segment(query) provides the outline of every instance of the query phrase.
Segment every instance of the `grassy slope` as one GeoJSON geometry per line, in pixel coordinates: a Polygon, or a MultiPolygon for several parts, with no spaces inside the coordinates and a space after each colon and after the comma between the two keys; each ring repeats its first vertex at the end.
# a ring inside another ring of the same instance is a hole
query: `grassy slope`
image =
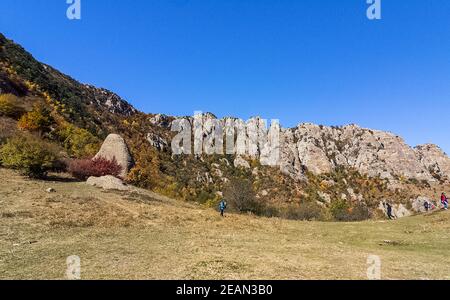
{"type": "Polygon", "coordinates": [[[332,279],[365,279],[367,266],[366,261],[369,254],[379,255],[382,260],[382,275],[383,279],[429,278],[450,279],[450,261],[448,257],[450,246],[450,213],[442,212],[403,219],[395,222],[375,221],[359,223],[334,223],[302,222],[237,215],[229,215],[223,220],[212,210],[167,199],[147,191],[139,190],[133,193],[105,192],[82,183],[66,182],[32,181],[24,179],[11,171],[0,169],[0,270],[0,278],[35,279],[64,279],[67,255],[79,255],[82,261],[82,277],[86,279],[332,279]],[[55,188],[57,192],[51,194],[44,192],[49,187],[55,188]],[[387,239],[394,243],[384,243],[387,239]]]}

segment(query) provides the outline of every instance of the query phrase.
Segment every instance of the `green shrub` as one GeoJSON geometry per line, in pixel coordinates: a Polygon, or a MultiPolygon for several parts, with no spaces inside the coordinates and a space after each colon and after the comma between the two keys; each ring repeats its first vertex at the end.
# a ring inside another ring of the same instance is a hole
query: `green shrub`
{"type": "Polygon", "coordinates": [[[88,131],[84,129],[75,126],[71,124],[64,126],[56,132],[57,138],[58,138],[69,155],[73,157],[80,158],[92,157],[98,152],[100,145],[100,140],[88,131]]]}
{"type": "Polygon", "coordinates": [[[29,135],[23,135],[25,136],[20,136],[9,139],[6,143],[0,150],[0,160],[3,166],[19,170],[21,173],[30,177],[39,178],[44,177],[48,171],[52,169],[57,165],[58,159],[58,152],[56,147],[36,137],[29,135]]]}
{"type": "Polygon", "coordinates": [[[330,208],[330,211],[333,217],[338,221],[346,221],[350,212],[350,208],[346,200],[337,200],[332,203],[332,204],[330,208]]]}
{"type": "Polygon", "coordinates": [[[18,118],[25,113],[24,109],[18,104],[18,97],[14,95],[10,94],[4,94],[0,95],[0,116],[4,116],[17,119],[18,118]]]}
{"type": "Polygon", "coordinates": [[[215,199],[215,195],[214,194],[204,190],[201,190],[198,194],[196,198],[197,202],[201,203],[202,204],[206,204],[209,200],[214,199],[215,199]]]}
{"type": "Polygon", "coordinates": [[[349,222],[366,220],[370,218],[370,211],[366,205],[362,203],[358,203],[352,207],[348,203],[346,200],[340,200],[333,202],[330,208],[331,213],[335,219],[335,220],[340,221],[345,221],[349,222]]]}

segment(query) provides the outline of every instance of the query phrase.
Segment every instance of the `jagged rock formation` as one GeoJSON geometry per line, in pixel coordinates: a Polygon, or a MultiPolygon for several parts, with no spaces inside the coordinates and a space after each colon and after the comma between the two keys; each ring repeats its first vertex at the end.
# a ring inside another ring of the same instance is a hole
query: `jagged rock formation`
{"type": "MultiPolygon", "coordinates": [[[[330,173],[339,168],[352,168],[371,177],[380,177],[395,181],[401,178],[432,182],[439,180],[447,179],[450,172],[450,158],[438,147],[434,145],[419,146],[414,149],[407,145],[401,137],[388,132],[363,128],[356,125],[351,125],[340,127],[330,127],[317,125],[309,123],[303,123],[294,128],[282,129],[280,134],[279,159],[278,165],[283,173],[299,180],[304,179],[304,172],[307,170],[317,175],[330,173]]],[[[238,156],[246,156],[263,160],[269,160],[265,145],[258,143],[257,136],[261,134],[267,135],[267,126],[260,117],[255,117],[245,123],[234,118],[225,118],[219,121],[225,129],[225,134],[229,134],[230,127],[226,125],[235,122],[235,129],[247,126],[243,131],[238,132],[235,140],[234,151],[238,156]]],[[[194,128],[194,133],[198,136],[212,134],[211,126],[194,128]]],[[[213,115],[208,113],[201,116],[203,123],[208,124],[207,120],[217,118],[213,115]]],[[[168,126],[166,122],[161,121],[163,117],[157,116],[153,123],[168,126]]],[[[163,148],[154,136],[152,140],[156,148],[163,148]]],[[[193,118],[188,118],[191,123],[193,123],[193,118]]]]}
{"type": "Polygon", "coordinates": [[[157,114],[152,117],[149,118],[149,122],[153,125],[165,128],[170,128],[171,123],[174,118],[163,114],[157,114]]]}
{"type": "Polygon", "coordinates": [[[111,113],[120,115],[125,116],[130,116],[138,112],[137,110],[127,102],[120,97],[116,94],[112,92],[102,88],[97,88],[91,85],[84,85],[87,91],[92,93],[90,98],[91,100],[90,104],[105,108],[111,113]]]}
{"type": "MultiPolygon", "coordinates": [[[[306,123],[292,129],[286,129],[283,134],[285,136],[282,146],[282,165],[291,167],[283,169],[293,176],[298,176],[304,166],[315,174],[329,173],[339,167],[350,167],[372,177],[380,176],[381,178],[394,179],[400,176],[422,180],[431,181],[435,180],[426,166],[422,163],[418,153],[404,142],[399,136],[386,132],[362,128],[356,125],[350,125],[342,127],[327,127],[306,123]]],[[[441,156],[442,164],[450,161],[449,157],[441,156]]]]}
{"type": "Polygon", "coordinates": [[[420,161],[430,173],[435,177],[439,179],[449,179],[450,173],[450,160],[448,156],[437,146],[432,144],[428,144],[424,145],[420,145],[415,148],[418,155],[420,161]]]}
{"type": "Polygon", "coordinates": [[[153,133],[148,133],[147,136],[147,140],[150,144],[152,146],[158,150],[160,151],[164,151],[169,150],[169,146],[167,141],[163,138],[153,133]]]}
{"type": "Polygon", "coordinates": [[[119,176],[125,179],[130,169],[133,164],[133,160],[130,153],[126,143],[124,139],[120,135],[114,134],[110,134],[106,139],[101,147],[100,151],[96,154],[95,158],[102,157],[106,159],[111,160],[115,158],[117,162],[122,168],[122,171],[119,176]]]}

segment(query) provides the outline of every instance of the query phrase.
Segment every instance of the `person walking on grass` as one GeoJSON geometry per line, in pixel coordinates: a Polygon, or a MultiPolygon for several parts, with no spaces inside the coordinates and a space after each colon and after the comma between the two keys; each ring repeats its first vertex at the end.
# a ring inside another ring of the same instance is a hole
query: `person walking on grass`
{"type": "Polygon", "coordinates": [[[387,215],[390,220],[394,220],[395,218],[395,216],[393,216],[392,211],[392,206],[388,203],[386,202],[385,204],[387,215]]]}
{"type": "Polygon", "coordinates": [[[221,216],[224,217],[224,212],[227,206],[227,202],[223,199],[222,199],[219,204],[219,208],[221,216]]]}
{"type": "Polygon", "coordinates": [[[441,202],[444,207],[445,210],[448,210],[448,199],[445,194],[446,193],[442,193],[441,196],[441,202]]]}

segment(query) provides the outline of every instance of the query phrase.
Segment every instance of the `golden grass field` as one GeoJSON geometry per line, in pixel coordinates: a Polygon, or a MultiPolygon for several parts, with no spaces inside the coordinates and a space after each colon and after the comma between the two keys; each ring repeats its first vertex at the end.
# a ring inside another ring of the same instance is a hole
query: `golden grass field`
{"type": "Polygon", "coordinates": [[[65,279],[67,257],[73,255],[81,257],[81,278],[86,279],[366,279],[368,255],[378,255],[381,259],[381,279],[450,279],[450,213],[444,211],[392,221],[370,221],[358,223],[304,222],[230,214],[222,219],[214,210],[195,205],[169,199],[144,190],[132,192],[108,192],[77,182],[26,180],[13,171],[0,169],[0,279],[65,279]],[[55,188],[55,193],[46,193],[48,187],[55,188]]]}

